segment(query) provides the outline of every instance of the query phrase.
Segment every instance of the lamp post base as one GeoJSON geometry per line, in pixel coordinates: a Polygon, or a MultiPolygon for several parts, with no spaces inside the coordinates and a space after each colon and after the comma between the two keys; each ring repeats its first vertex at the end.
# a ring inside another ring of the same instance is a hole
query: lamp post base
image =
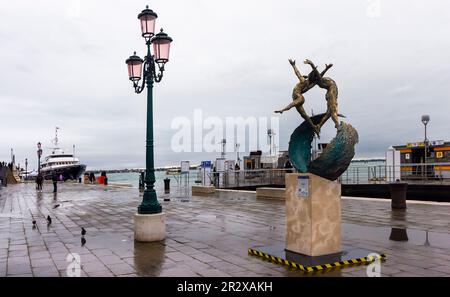
{"type": "Polygon", "coordinates": [[[165,226],[165,213],[161,212],[156,214],[142,214],[136,213],[134,216],[134,230],[135,232],[134,237],[136,241],[143,242],[152,242],[164,240],[166,231],[165,226]]]}

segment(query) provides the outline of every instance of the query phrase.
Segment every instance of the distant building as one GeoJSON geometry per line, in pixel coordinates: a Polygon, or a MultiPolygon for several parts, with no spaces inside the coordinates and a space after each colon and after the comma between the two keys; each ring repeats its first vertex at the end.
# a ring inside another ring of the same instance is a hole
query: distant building
{"type": "Polygon", "coordinates": [[[262,151],[260,150],[256,150],[258,151],[251,151],[249,155],[250,156],[244,156],[244,169],[247,170],[251,170],[260,169],[261,167],[261,161],[262,151]]]}
{"type": "Polygon", "coordinates": [[[389,150],[393,153],[387,153],[387,166],[396,166],[400,167],[400,174],[402,179],[410,179],[427,177],[430,178],[450,178],[450,143],[442,140],[436,141],[429,141],[428,144],[426,159],[425,156],[425,142],[420,142],[408,143],[405,145],[400,145],[394,146],[389,150]],[[427,164],[433,164],[431,165],[424,165],[425,160],[427,164]]]}
{"type": "Polygon", "coordinates": [[[289,159],[289,155],[288,151],[280,151],[280,155],[279,153],[277,168],[284,168],[284,167],[286,163],[289,159]]]}

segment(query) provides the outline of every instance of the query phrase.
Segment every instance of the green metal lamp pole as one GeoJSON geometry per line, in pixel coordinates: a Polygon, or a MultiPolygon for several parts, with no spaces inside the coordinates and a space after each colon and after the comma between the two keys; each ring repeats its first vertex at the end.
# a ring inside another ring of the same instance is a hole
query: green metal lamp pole
{"type": "Polygon", "coordinates": [[[142,201],[138,208],[138,214],[156,214],[162,212],[162,205],[158,202],[155,187],[154,150],[153,123],[153,88],[154,82],[159,83],[162,79],[164,70],[164,66],[168,61],[171,39],[162,29],[160,33],[154,35],[155,20],[158,16],[151,10],[148,7],[137,16],[141,23],[142,35],[146,40],[147,50],[147,54],[143,61],[136,53],[126,60],[128,67],[129,78],[132,82],[136,93],[140,94],[147,85],[147,115],[146,138],[146,155],[145,188],[142,201]],[[143,65],[143,78],[141,86],[139,86],[139,80],[141,79],[142,67],[143,65]],[[151,52],[152,43],[154,47],[154,56],[151,52]],[[158,65],[158,72],[155,70],[158,65]]]}
{"type": "MultiPolygon", "coordinates": [[[[148,214],[159,213],[163,210],[159,202],[158,203],[156,192],[154,188],[155,181],[154,158],[154,148],[153,125],[153,86],[154,82],[151,73],[147,73],[147,77],[145,78],[147,86],[147,113],[146,136],[146,159],[145,188],[141,204],[138,208],[138,214],[148,214]]],[[[146,59],[151,56],[150,51],[150,41],[148,41],[147,46],[148,50],[146,59]]]]}

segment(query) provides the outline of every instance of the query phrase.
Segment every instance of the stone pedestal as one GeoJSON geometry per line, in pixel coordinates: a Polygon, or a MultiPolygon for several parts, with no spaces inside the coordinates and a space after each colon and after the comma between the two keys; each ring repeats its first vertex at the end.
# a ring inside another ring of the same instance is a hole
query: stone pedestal
{"type": "Polygon", "coordinates": [[[166,231],[165,228],[165,213],[151,214],[139,214],[137,212],[134,216],[135,240],[141,242],[151,242],[164,240],[166,231]]]}
{"type": "Polygon", "coordinates": [[[332,254],[341,252],[341,187],[339,183],[328,180],[312,174],[293,173],[286,176],[286,250],[297,253],[309,256],[318,256],[332,254]]]}

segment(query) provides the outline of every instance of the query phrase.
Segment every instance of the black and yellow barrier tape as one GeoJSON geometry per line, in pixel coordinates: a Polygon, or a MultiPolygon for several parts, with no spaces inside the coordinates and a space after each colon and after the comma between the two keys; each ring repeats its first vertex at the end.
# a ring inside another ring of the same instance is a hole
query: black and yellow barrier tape
{"type": "Polygon", "coordinates": [[[249,256],[250,255],[258,256],[262,258],[273,262],[281,265],[285,265],[306,272],[310,272],[319,271],[332,268],[341,267],[358,264],[365,264],[373,262],[378,259],[380,260],[384,260],[387,258],[386,254],[381,254],[377,257],[371,256],[359,258],[350,259],[342,261],[326,264],[311,266],[305,266],[292,261],[287,260],[280,257],[276,257],[260,251],[250,248],[249,247],[248,252],[249,256]]]}

